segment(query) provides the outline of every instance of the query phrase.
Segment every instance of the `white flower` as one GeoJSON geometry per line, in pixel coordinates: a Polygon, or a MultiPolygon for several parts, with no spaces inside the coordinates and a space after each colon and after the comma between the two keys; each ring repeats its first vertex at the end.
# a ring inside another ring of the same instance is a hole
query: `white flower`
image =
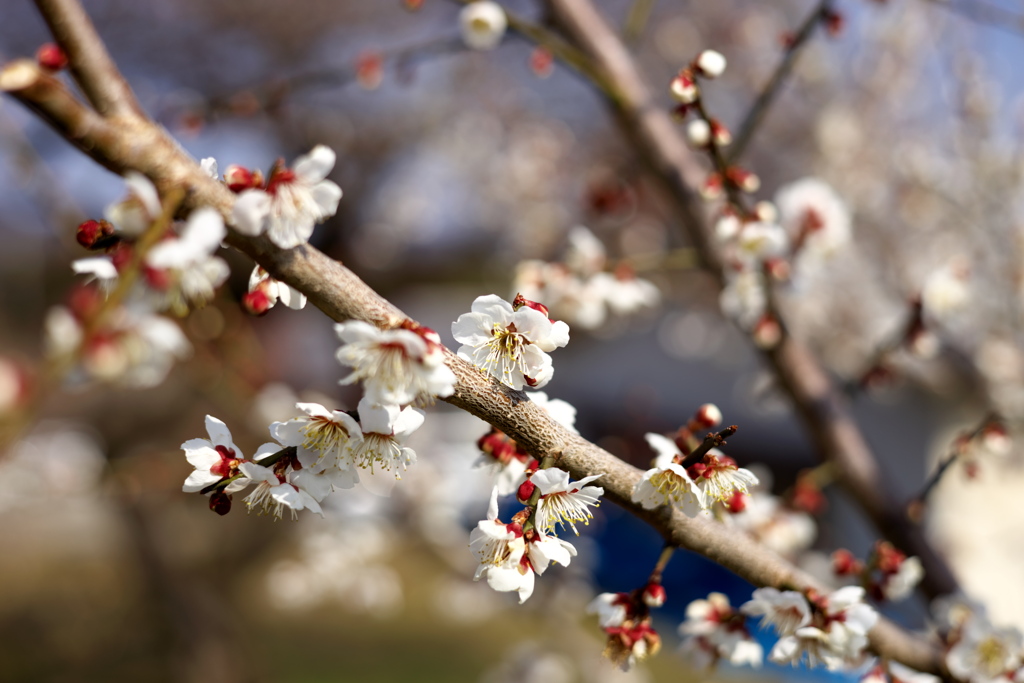
{"type": "Polygon", "coordinates": [[[851,217],[845,204],[828,184],[818,178],[808,177],[781,187],[775,196],[782,224],[790,238],[801,250],[827,259],[849,243],[851,235],[851,217]]]}
{"type": "Polygon", "coordinates": [[[203,262],[217,250],[226,234],[226,229],[220,214],[216,210],[209,208],[201,208],[192,212],[177,238],[165,240],[155,245],[145,258],[147,263],[151,268],[185,270],[203,262]]]}
{"type": "Polygon", "coordinates": [[[755,487],[759,483],[757,477],[747,469],[737,467],[734,460],[721,454],[715,449],[711,449],[701,462],[694,465],[690,468],[697,486],[703,491],[708,506],[714,501],[728,503],[736,491],[748,494],[751,487],[755,487]]]}
{"type": "Polygon", "coordinates": [[[569,328],[563,321],[553,322],[542,312],[525,304],[514,310],[512,305],[494,294],[476,298],[472,305],[472,312],[461,315],[451,327],[454,338],[463,344],[458,351],[458,355],[513,389],[520,390],[525,386],[541,388],[548,382],[553,374],[551,359],[547,352],[566,345],[569,340],[569,328]]]}
{"type": "Polygon", "coordinates": [[[233,223],[238,231],[247,235],[256,235],[266,232],[273,243],[285,250],[308,242],[315,225],[335,214],[342,192],[338,185],[326,178],[336,160],[336,152],[323,145],[318,145],[307,155],[301,156],[295,161],[294,168],[278,167],[272,170],[266,184],[266,189],[248,189],[240,194],[232,210],[233,223]]]}
{"type": "Polygon", "coordinates": [[[584,226],[576,226],[568,232],[568,247],[565,254],[565,264],[578,275],[585,277],[593,275],[600,272],[604,269],[606,261],[606,251],[602,242],[588,229],[584,226]]]}
{"type": "Polygon", "coordinates": [[[760,645],[752,639],[745,627],[743,615],[730,606],[728,597],[720,593],[711,593],[706,600],[696,600],[690,603],[686,610],[686,620],[679,627],[679,634],[685,637],[680,651],[692,659],[695,665],[700,665],[705,668],[714,664],[720,659],[725,659],[735,666],[747,664],[759,668],[763,659],[763,651],[760,645]]]}
{"type": "Polygon", "coordinates": [[[256,265],[249,279],[248,292],[252,293],[260,290],[266,298],[266,309],[273,307],[279,301],[289,308],[296,310],[300,310],[305,307],[307,300],[306,296],[288,285],[273,278],[260,266],[256,265]]]}
{"type": "Polygon", "coordinates": [[[933,675],[919,672],[914,670],[895,661],[889,661],[887,665],[889,676],[891,683],[939,683],[941,679],[933,675]]]}
{"type": "Polygon", "coordinates": [[[937,320],[943,320],[964,309],[970,301],[969,273],[965,265],[957,261],[931,273],[927,278],[922,288],[921,297],[923,307],[926,314],[937,320]]]}
{"type": "Polygon", "coordinates": [[[297,447],[300,460],[307,454],[315,464],[324,463],[328,466],[347,471],[353,467],[348,448],[351,435],[363,433],[359,423],[347,413],[340,411],[332,411],[319,404],[313,403],[297,403],[296,407],[306,415],[283,422],[275,422],[270,425],[270,433],[273,438],[284,445],[297,447]]]}
{"type": "Polygon", "coordinates": [[[599,497],[605,492],[602,487],[587,485],[604,474],[592,475],[571,484],[568,472],[553,467],[538,471],[530,479],[541,492],[536,514],[535,526],[543,532],[553,532],[556,524],[564,525],[568,524],[578,536],[575,521],[588,524],[592,516],[589,506],[599,506],[599,497]]]}
{"type": "Polygon", "coordinates": [[[489,50],[495,48],[500,42],[507,28],[507,18],[501,6],[488,0],[483,0],[471,3],[463,8],[459,15],[459,23],[463,40],[468,47],[477,50],[489,50]]]}
{"type": "Polygon", "coordinates": [[[550,535],[546,535],[542,532],[536,532],[526,545],[526,551],[529,564],[537,575],[542,575],[548,566],[553,563],[557,563],[568,567],[572,557],[576,557],[577,551],[571,543],[550,535]]]}
{"type": "Polygon", "coordinates": [[[923,565],[918,557],[909,557],[902,561],[897,572],[886,575],[882,587],[882,591],[886,599],[895,602],[907,598],[922,579],[924,574],[923,565]]]}
{"type": "Polygon", "coordinates": [[[155,187],[149,179],[133,170],[125,174],[124,179],[129,191],[129,197],[122,201],[108,206],[105,212],[105,218],[117,228],[119,232],[130,237],[140,236],[161,213],[161,205],[159,196],[155,187]]]}
{"type": "Polygon", "coordinates": [[[534,572],[522,561],[526,550],[522,529],[519,524],[505,524],[498,519],[497,490],[492,491],[486,519],[479,522],[476,528],[470,533],[470,547],[479,560],[479,565],[474,576],[475,582],[486,574],[489,587],[497,591],[504,592],[518,591],[521,603],[529,598],[534,588],[534,572]]]}
{"type": "Polygon", "coordinates": [[[72,262],[72,270],[76,274],[89,276],[86,281],[97,280],[105,290],[109,290],[112,284],[116,281],[118,274],[117,268],[109,257],[90,257],[76,260],[72,262]]]}
{"type": "Polygon", "coordinates": [[[634,487],[631,498],[635,502],[650,510],[668,503],[678,508],[689,517],[693,517],[707,509],[706,497],[704,493],[681,466],[674,461],[677,457],[681,460],[682,454],[672,441],[659,434],[649,433],[645,437],[650,446],[658,453],[652,469],[647,470],[634,487]]]}
{"type": "Polygon", "coordinates": [[[727,317],[737,320],[741,326],[748,328],[752,327],[758,319],[762,317],[766,309],[767,298],[761,273],[756,270],[750,269],[737,272],[730,270],[727,274],[727,283],[720,296],[720,306],[723,312],[727,317]]]}
{"type": "MultiPolygon", "coordinates": [[[[222,421],[208,414],[204,420],[209,439],[191,439],[181,445],[188,461],[195,469],[188,477],[184,483],[182,490],[187,493],[197,492],[224,479],[235,475],[244,458],[239,448],[234,444],[230,431],[222,421]]],[[[245,488],[249,483],[244,477],[229,484],[225,491],[229,493],[245,488]]]]}
{"type": "Polygon", "coordinates": [[[946,663],[951,673],[957,678],[975,683],[994,683],[1008,675],[1021,666],[1022,660],[1022,635],[1016,628],[995,628],[983,618],[973,618],[965,624],[960,640],[946,654],[946,663]]]}
{"type": "Polygon", "coordinates": [[[723,519],[728,523],[733,524],[747,533],[769,548],[783,556],[791,557],[810,546],[818,533],[814,519],[805,512],[789,509],[783,505],[778,497],[759,491],[757,496],[744,495],[742,512],[732,512],[723,519]]]}
{"type": "Polygon", "coordinates": [[[410,435],[421,426],[425,418],[423,411],[410,407],[402,408],[396,405],[378,404],[365,395],[358,405],[359,422],[362,432],[351,434],[347,445],[348,455],[356,466],[376,472],[376,467],[386,471],[394,470],[396,478],[400,479],[399,467],[404,471],[408,466],[416,461],[416,453],[404,445],[410,435]]]}
{"type": "MultiPolygon", "coordinates": [[[[830,671],[844,670],[860,665],[864,658],[864,651],[868,643],[867,634],[877,621],[878,615],[871,607],[863,603],[864,589],[857,586],[849,586],[831,593],[824,602],[823,609],[816,615],[812,625],[799,627],[791,634],[780,639],[768,657],[776,663],[788,663],[795,666],[806,657],[808,666],[813,667],[823,663],[830,671]]],[[[752,613],[745,609],[744,613],[752,613]]]]}
{"type": "Polygon", "coordinates": [[[714,50],[704,50],[698,56],[694,63],[699,72],[704,76],[708,78],[716,78],[723,73],[726,67],[726,59],[722,54],[714,50]]]}
{"type": "Polygon", "coordinates": [[[755,266],[765,260],[783,255],[788,247],[789,241],[785,232],[780,225],[760,222],[751,222],[743,225],[736,236],[734,256],[743,264],[748,267],[755,266]]]}
{"type": "Polygon", "coordinates": [[[792,635],[800,628],[809,624],[811,620],[810,606],[805,598],[801,593],[793,591],[781,591],[772,587],[763,587],[755,590],[752,595],[752,599],[741,606],[741,612],[748,615],[762,617],[762,626],[774,626],[778,634],[782,636],[792,635]]]}
{"type": "Polygon", "coordinates": [[[549,414],[551,418],[573,433],[578,433],[574,425],[577,413],[577,409],[567,402],[561,399],[555,399],[549,398],[546,392],[540,391],[532,391],[528,393],[530,400],[549,414]]]}
{"type": "Polygon", "coordinates": [[[605,628],[621,626],[632,610],[630,606],[632,603],[630,597],[627,593],[601,593],[588,606],[586,610],[587,614],[597,614],[600,627],[605,628]]]}
{"type": "Polygon", "coordinates": [[[418,401],[429,401],[435,396],[446,397],[453,393],[456,379],[453,372],[444,364],[444,352],[437,335],[427,328],[381,330],[363,321],[350,321],[335,325],[335,331],[344,343],[339,349],[336,357],[340,363],[353,368],[352,373],[340,382],[345,385],[362,380],[366,396],[374,403],[404,405],[418,401]]]}
{"type": "MultiPolygon", "coordinates": [[[[318,502],[302,485],[310,480],[297,476],[303,470],[295,470],[286,458],[275,463],[272,467],[266,467],[254,462],[244,462],[239,465],[239,470],[257,486],[245,499],[249,510],[258,509],[260,514],[271,513],[278,519],[282,518],[284,507],[290,508],[293,519],[297,519],[297,512],[305,508],[322,516],[322,511],[318,502]]],[[[254,458],[257,462],[280,450],[281,445],[273,443],[261,445],[254,458]]]]}

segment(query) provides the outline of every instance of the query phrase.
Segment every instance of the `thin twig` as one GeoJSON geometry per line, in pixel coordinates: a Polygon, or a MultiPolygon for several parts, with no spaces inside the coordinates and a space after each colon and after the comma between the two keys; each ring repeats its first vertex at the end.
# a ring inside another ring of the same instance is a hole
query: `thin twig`
{"type": "Polygon", "coordinates": [[[740,158],[755,133],[758,129],[768,110],[794,66],[797,57],[813,33],[814,29],[830,11],[833,0],[819,0],[817,5],[804,21],[786,48],[782,58],[765,87],[751,106],[739,127],[728,156],[730,161],[734,162],[740,158]]]}
{"type": "Polygon", "coordinates": [[[999,419],[997,415],[990,413],[973,429],[957,437],[954,441],[947,455],[939,464],[920,492],[911,501],[907,507],[908,513],[914,521],[919,521],[923,512],[929,496],[949,469],[966,451],[970,444],[982,434],[989,425],[999,419]]]}
{"type": "Polygon", "coordinates": [[[683,468],[687,468],[699,462],[711,449],[719,447],[726,443],[726,439],[735,434],[738,428],[735,424],[715,433],[708,433],[700,445],[684,458],[680,464],[683,468]]]}
{"type": "Polygon", "coordinates": [[[642,35],[649,21],[654,8],[656,4],[656,0],[634,0],[630,7],[623,29],[623,38],[626,43],[631,44],[635,44],[642,35]]]}

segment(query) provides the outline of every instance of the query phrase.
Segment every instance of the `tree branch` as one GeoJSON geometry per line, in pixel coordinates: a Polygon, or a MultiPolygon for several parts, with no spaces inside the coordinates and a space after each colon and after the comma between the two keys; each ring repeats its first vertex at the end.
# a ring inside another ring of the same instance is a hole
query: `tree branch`
{"type": "Polygon", "coordinates": [[[89,17],[77,0],[36,0],[37,7],[50,29],[54,37],[68,56],[70,70],[82,91],[100,114],[106,116],[114,114],[142,114],[141,109],[130,87],[112,60],[89,17]]]}
{"type": "MultiPolygon", "coordinates": [[[[897,495],[879,467],[842,394],[833,385],[824,368],[804,345],[784,332],[779,344],[764,352],[777,377],[809,431],[822,458],[835,464],[838,479],[860,504],[880,532],[906,553],[919,556],[926,571],[921,587],[931,597],[956,591],[957,583],[945,560],[930,546],[920,527],[909,520],[897,495]]],[[[547,0],[553,14],[571,38],[601,67],[619,97],[609,100],[626,134],[633,140],[641,157],[650,165],[671,200],[678,217],[700,253],[705,267],[722,283],[721,260],[714,245],[712,231],[692,188],[702,184],[704,175],[665,108],[660,106],[624,44],[589,0],[547,0]]]]}
{"type": "MultiPolygon", "coordinates": [[[[650,523],[670,544],[702,554],[754,584],[782,588],[828,590],[817,581],[740,532],[707,518],[689,519],[680,512],[665,507],[649,512],[631,501],[631,492],[642,472],[561,426],[522,393],[507,388],[446,350],[446,362],[458,378],[455,391],[446,401],[483,419],[507,433],[535,457],[551,456],[577,479],[599,473],[607,497],[650,523]]],[[[209,177],[161,128],[138,114],[126,114],[79,131],[75,143],[105,167],[120,172],[133,168],[151,178],[163,194],[176,187],[187,188],[184,211],[210,205],[229,218],[235,196],[221,183],[209,177]]],[[[226,241],[261,264],[270,274],[306,294],[310,301],[334,320],[360,319],[382,327],[394,327],[408,317],[365,284],[354,273],[309,245],[282,252],[265,237],[247,237],[232,231],[226,241]]],[[[899,661],[918,670],[942,674],[945,669],[940,651],[882,618],[870,633],[872,648],[881,656],[899,661]]],[[[62,133],[76,129],[82,110],[51,105],[67,99],[51,96],[34,101],[35,80],[8,92],[40,113],[62,133]]],[[[77,54],[80,60],[106,53],[93,32],[77,54]]],[[[107,77],[103,72],[85,64],[80,70],[84,78],[107,77]]],[[[657,110],[650,108],[643,113],[657,120],[657,110]]],[[[8,69],[0,71],[0,84],[4,82],[8,69]]],[[[60,7],[74,2],[64,0],[60,7]]]]}

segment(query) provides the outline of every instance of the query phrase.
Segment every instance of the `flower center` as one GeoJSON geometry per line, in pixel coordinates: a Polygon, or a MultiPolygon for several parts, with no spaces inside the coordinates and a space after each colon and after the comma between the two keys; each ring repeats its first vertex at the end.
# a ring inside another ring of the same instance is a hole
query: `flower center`
{"type": "Polygon", "coordinates": [[[349,434],[342,424],[323,416],[314,416],[301,430],[304,436],[302,447],[318,452],[321,459],[330,453],[340,454],[340,450],[348,440],[349,434]]]}

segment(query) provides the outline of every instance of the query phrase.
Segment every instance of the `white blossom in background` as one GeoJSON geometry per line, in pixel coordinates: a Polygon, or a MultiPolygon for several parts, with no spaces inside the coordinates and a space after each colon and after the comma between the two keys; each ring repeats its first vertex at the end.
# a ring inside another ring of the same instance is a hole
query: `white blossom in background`
{"type": "Polygon", "coordinates": [[[221,215],[213,209],[204,208],[193,211],[177,237],[166,239],[155,245],[146,256],[146,264],[150,269],[169,272],[167,285],[161,291],[151,284],[151,288],[157,295],[157,308],[161,310],[169,309],[181,314],[187,312],[189,305],[203,305],[212,298],[217,287],[224,283],[230,273],[228,263],[212,254],[219,248],[226,231],[221,215]]]}
{"type": "Polygon", "coordinates": [[[760,222],[752,222],[742,225],[734,240],[731,255],[747,268],[756,267],[763,261],[783,256],[789,247],[789,239],[780,225],[760,222]]]}
{"type": "Polygon", "coordinates": [[[746,629],[744,616],[730,605],[728,597],[720,593],[711,593],[706,600],[696,600],[687,605],[686,620],[679,626],[678,630],[683,639],[679,652],[697,668],[709,668],[723,658],[736,666],[750,665],[758,668],[763,662],[763,648],[754,640],[746,629]]]}
{"type": "Polygon", "coordinates": [[[960,638],[946,654],[946,663],[951,673],[959,679],[973,683],[994,683],[1005,680],[1021,667],[1024,642],[1020,631],[1013,627],[995,628],[986,619],[975,617],[966,622],[960,634],[960,638]]]}
{"type": "Polygon", "coordinates": [[[551,357],[547,353],[569,342],[569,328],[563,321],[551,322],[545,313],[524,304],[517,309],[496,295],[486,295],[477,298],[472,305],[470,313],[463,314],[452,324],[452,334],[462,345],[457,352],[459,356],[511,388],[521,390],[525,387],[542,388],[553,376],[551,357]]]}
{"type": "Polygon", "coordinates": [[[385,471],[394,471],[396,479],[401,479],[400,472],[416,461],[416,453],[405,445],[410,435],[423,424],[425,417],[423,411],[412,407],[402,407],[391,404],[378,404],[365,395],[358,405],[360,431],[351,434],[347,444],[348,456],[356,466],[374,472],[378,469],[385,471]]]}
{"type": "Polygon", "coordinates": [[[969,283],[969,270],[965,263],[959,259],[931,273],[926,279],[922,287],[921,297],[924,313],[929,317],[936,320],[944,321],[966,308],[970,300],[971,293],[969,283]]]}
{"type": "Polygon", "coordinates": [[[382,330],[364,321],[349,321],[335,325],[335,330],[343,344],[335,355],[341,364],[352,368],[352,373],[341,380],[342,385],[362,381],[365,394],[373,403],[404,405],[418,401],[429,402],[436,396],[445,398],[454,392],[455,374],[444,364],[444,351],[437,334],[428,328],[422,327],[382,330]]]}
{"type": "Polygon", "coordinates": [[[279,301],[286,306],[294,310],[299,310],[305,307],[307,300],[306,296],[288,285],[273,278],[261,267],[257,265],[250,276],[248,290],[248,294],[260,293],[266,300],[259,302],[256,312],[262,312],[271,308],[279,301]]]}
{"type": "MultiPolygon", "coordinates": [[[[242,452],[234,443],[230,431],[224,422],[208,414],[204,420],[209,439],[190,439],[181,445],[188,461],[195,469],[184,482],[182,491],[188,493],[198,492],[205,488],[237,473],[238,467],[244,460],[242,452]]],[[[249,483],[244,477],[228,485],[224,492],[231,493],[245,488],[249,483]]]]}
{"type": "Polygon", "coordinates": [[[599,625],[604,628],[621,626],[630,615],[632,601],[627,593],[602,593],[592,600],[585,611],[589,614],[594,614],[598,616],[599,625]]]}
{"type": "Polygon", "coordinates": [[[532,595],[535,580],[533,571],[522,562],[526,547],[521,526],[517,524],[505,524],[498,519],[497,488],[491,494],[486,518],[478,523],[477,527],[470,533],[470,548],[477,557],[479,564],[474,576],[475,581],[486,575],[488,584],[494,590],[500,592],[519,592],[520,604],[532,595]]]}
{"type": "Polygon", "coordinates": [[[919,557],[909,557],[901,562],[898,571],[885,575],[881,588],[885,599],[895,602],[903,600],[910,596],[915,588],[923,578],[924,570],[919,557]]]}
{"type": "Polygon", "coordinates": [[[755,270],[743,270],[741,271],[727,271],[727,283],[720,296],[720,306],[725,316],[736,321],[744,328],[751,328],[764,315],[767,304],[767,296],[764,286],[762,274],[755,270]]]}
{"type": "Polygon", "coordinates": [[[745,495],[741,497],[741,510],[736,511],[731,509],[735,499],[730,501],[730,514],[724,516],[725,523],[736,526],[778,554],[788,557],[793,557],[811,546],[817,535],[817,525],[813,518],[807,513],[797,510],[789,509],[780,498],[764,491],[758,490],[756,495],[745,495]]]}
{"type": "Polygon", "coordinates": [[[273,243],[284,250],[307,243],[316,224],[335,214],[342,195],[341,189],[333,182],[326,179],[336,160],[336,152],[323,145],[317,145],[310,153],[296,159],[293,168],[278,166],[272,170],[267,180],[265,189],[257,188],[246,189],[239,196],[232,210],[233,224],[238,231],[247,235],[258,235],[266,232],[273,243]]]}
{"type": "Polygon", "coordinates": [[[129,191],[129,198],[108,206],[105,212],[105,217],[122,234],[128,237],[136,237],[142,234],[161,214],[161,203],[156,188],[150,180],[141,174],[134,171],[130,171],[125,174],[124,179],[129,191]]]}
{"type": "Polygon", "coordinates": [[[752,599],[741,606],[740,610],[743,614],[762,617],[762,627],[773,626],[780,636],[788,636],[793,634],[799,629],[809,624],[811,620],[811,608],[805,596],[797,591],[781,591],[772,587],[765,587],[753,590],[752,599]]]}
{"type": "Polygon", "coordinates": [[[498,3],[487,0],[478,0],[467,5],[459,13],[459,23],[462,37],[465,44],[472,49],[479,50],[490,50],[496,47],[501,41],[507,28],[507,19],[504,11],[498,3]]]}
{"type": "Polygon", "coordinates": [[[705,494],[676,460],[682,460],[682,454],[673,441],[659,434],[649,433],[644,436],[648,443],[657,454],[653,468],[647,470],[634,487],[630,499],[648,509],[652,509],[669,504],[679,509],[689,517],[694,517],[707,509],[708,505],[705,494]]]}
{"type": "Polygon", "coordinates": [[[590,507],[599,505],[599,498],[605,492],[602,487],[588,485],[593,481],[599,478],[604,474],[592,475],[571,483],[569,472],[553,467],[537,471],[530,480],[541,492],[536,513],[535,526],[543,532],[553,532],[556,524],[570,526],[575,534],[579,533],[575,525],[577,521],[588,525],[592,516],[590,507]]]}
{"type": "Polygon", "coordinates": [[[889,660],[885,665],[878,665],[871,669],[866,676],[860,679],[860,683],[939,683],[941,679],[935,676],[916,671],[894,661],[889,660]]]}
{"type": "Polygon", "coordinates": [[[781,187],[775,196],[781,222],[792,242],[800,246],[801,251],[819,258],[829,258],[848,244],[851,238],[851,216],[844,202],[828,184],[818,178],[808,177],[781,187]]]}
{"type": "MultiPolygon", "coordinates": [[[[783,636],[772,649],[769,658],[776,663],[787,663],[795,666],[805,659],[811,668],[822,664],[831,671],[845,670],[861,665],[865,657],[865,649],[868,643],[867,634],[877,621],[879,615],[871,607],[863,603],[864,589],[858,586],[849,586],[838,590],[824,599],[822,609],[816,614],[811,624],[797,628],[790,634],[783,636]]],[[[756,599],[743,605],[742,612],[754,615],[761,606],[761,602],[756,599]]],[[[791,614],[790,625],[795,620],[796,614],[791,614]]]]}
{"type": "Polygon", "coordinates": [[[565,253],[565,265],[580,277],[586,278],[603,271],[607,261],[606,249],[600,239],[584,226],[579,225],[572,228],[568,234],[568,246],[565,253]]]}

